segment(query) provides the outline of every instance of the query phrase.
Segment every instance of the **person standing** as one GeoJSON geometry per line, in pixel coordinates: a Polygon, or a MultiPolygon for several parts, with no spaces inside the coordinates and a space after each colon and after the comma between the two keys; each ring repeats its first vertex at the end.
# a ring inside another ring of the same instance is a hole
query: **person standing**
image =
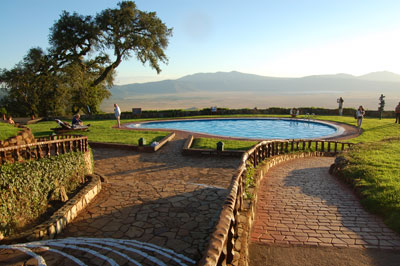
{"type": "Polygon", "coordinates": [[[337,102],[339,103],[339,115],[342,116],[343,114],[343,103],[344,101],[342,97],[341,96],[338,100],[337,98],[337,102]]]}
{"type": "Polygon", "coordinates": [[[400,125],[400,101],[399,104],[396,106],[395,111],[396,120],[395,123],[399,123],[400,125]]]}
{"type": "Polygon", "coordinates": [[[357,124],[359,131],[361,131],[361,127],[363,118],[365,114],[365,110],[364,110],[363,106],[359,106],[358,110],[356,112],[357,124]]]}
{"type": "Polygon", "coordinates": [[[121,111],[118,105],[116,104],[114,104],[114,110],[115,116],[117,120],[118,126],[119,129],[120,127],[120,119],[121,111]]]}

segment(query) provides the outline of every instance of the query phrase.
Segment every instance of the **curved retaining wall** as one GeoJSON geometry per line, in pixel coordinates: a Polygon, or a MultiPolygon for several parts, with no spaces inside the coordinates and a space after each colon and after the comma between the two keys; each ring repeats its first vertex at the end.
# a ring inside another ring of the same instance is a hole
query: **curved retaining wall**
{"type": "Polygon", "coordinates": [[[8,138],[10,139],[0,141],[0,148],[6,147],[19,145],[30,144],[36,142],[36,141],[31,131],[31,129],[23,126],[15,126],[21,129],[21,131],[17,133],[18,134],[14,137],[8,138]]]}

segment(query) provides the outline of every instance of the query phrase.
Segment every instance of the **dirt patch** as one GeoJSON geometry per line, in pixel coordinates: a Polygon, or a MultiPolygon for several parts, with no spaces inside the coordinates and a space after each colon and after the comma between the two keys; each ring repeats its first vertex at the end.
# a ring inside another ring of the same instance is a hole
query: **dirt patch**
{"type": "Polygon", "coordinates": [[[295,265],[310,266],[333,265],[337,266],[344,265],[348,266],[373,265],[397,266],[400,262],[400,252],[393,250],[370,249],[348,248],[314,247],[310,246],[294,246],[286,245],[282,246],[276,245],[264,245],[252,243],[249,247],[249,265],[252,266],[266,265],[282,266],[286,265],[290,266],[295,265]]]}

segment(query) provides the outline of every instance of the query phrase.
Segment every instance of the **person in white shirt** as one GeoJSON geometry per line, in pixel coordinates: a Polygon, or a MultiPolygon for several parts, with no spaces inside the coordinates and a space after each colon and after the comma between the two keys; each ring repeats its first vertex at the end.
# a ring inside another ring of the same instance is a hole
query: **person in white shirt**
{"type": "Polygon", "coordinates": [[[120,119],[121,111],[118,105],[116,104],[114,104],[114,110],[115,116],[117,120],[118,126],[119,129],[120,127],[120,119]]]}
{"type": "Polygon", "coordinates": [[[365,114],[365,110],[364,110],[363,106],[359,106],[358,110],[356,111],[357,125],[360,132],[361,129],[362,121],[365,114]]]}

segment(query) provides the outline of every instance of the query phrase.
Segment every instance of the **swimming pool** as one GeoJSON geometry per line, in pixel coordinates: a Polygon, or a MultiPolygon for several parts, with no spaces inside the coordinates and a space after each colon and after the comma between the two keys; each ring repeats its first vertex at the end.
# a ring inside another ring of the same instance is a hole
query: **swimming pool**
{"type": "Polygon", "coordinates": [[[126,127],[135,128],[170,129],[174,129],[220,136],[234,137],[239,138],[262,139],[309,139],[327,137],[331,137],[343,133],[343,128],[337,126],[322,122],[294,119],[275,119],[271,118],[265,119],[260,118],[250,119],[209,119],[187,120],[160,121],[154,122],[146,122],[135,124],[130,124],[126,127]]]}

